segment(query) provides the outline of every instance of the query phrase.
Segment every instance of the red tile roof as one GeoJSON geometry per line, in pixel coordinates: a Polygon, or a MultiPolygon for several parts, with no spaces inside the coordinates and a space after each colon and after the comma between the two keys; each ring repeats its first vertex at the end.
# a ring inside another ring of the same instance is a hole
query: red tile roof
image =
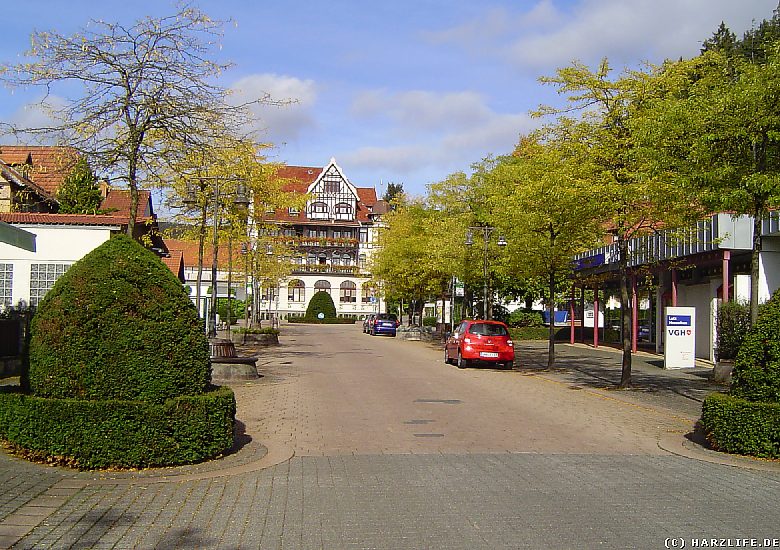
{"type": "Polygon", "coordinates": [[[165,264],[183,284],[186,280],[184,274],[184,263],[182,251],[172,250],[169,249],[169,257],[162,257],[162,259],[165,264]]]}
{"type": "MultiPolygon", "coordinates": [[[[198,264],[198,242],[166,238],[165,243],[171,255],[178,253],[182,254],[185,268],[197,268],[198,264]]],[[[203,260],[204,270],[210,270],[212,263],[212,254],[213,246],[209,237],[204,245],[203,260]]],[[[220,270],[227,270],[229,262],[227,245],[220,245],[218,249],[218,255],[217,259],[220,270]]],[[[235,245],[233,253],[233,271],[236,273],[243,270],[243,257],[240,252],[240,245],[235,245]]]]}
{"type": "MultiPolygon", "coordinates": [[[[323,171],[324,167],[281,166],[276,175],[278,179],[282,179],[282,191],[304,195],[309,187],[323,171]]],[[[382,203],[377,198],[375,188],[356,187],[358,194],[358,202],[355,222],[370,222],[369,214],[376,213],[384,213],[384,209],[374,210],[378,203],[382,203]]],[[[296,223],[317,223],[319,220],[309,220],[306,212],[302,209],[298,215],[290,215],[287,209],[280,209],[273,214],[269,214],[267,219],[279,222],[296,223]]],[[[339,225],[349,225],[343,223],[339,225]]]]}
{"type": "Polygon", "coordinates": [[[79,154],[74,148],[55,146],[30,146],[0,145],[0,160],[14,167],[21,172],[28,178],[44,189],[49,195],[56,196],[57,191],[79,158],[79,154]]]}
{"type": "MultiPolygon", "coordinates": [[[[115,215],[123,215],[128,218],[130,214],[130,209],[131,195],[129,190],[115,190],[111,189],[100,205],[100,210],[105,210],[115,215]]],[[[154,216],[151,199],[151,193],[148,191],[139,190],[138,207],[136,218],[137,220],[150,218],[154,216]]]]}
{"type": "Polygon", "coordinates": [[[69,225],[87,225],[126,226],[128,222],[127,216],[69,214],[31,213],[26,213],[15,212],[11,213],[0,213],[0,221],[13,224],[69,225]]]}

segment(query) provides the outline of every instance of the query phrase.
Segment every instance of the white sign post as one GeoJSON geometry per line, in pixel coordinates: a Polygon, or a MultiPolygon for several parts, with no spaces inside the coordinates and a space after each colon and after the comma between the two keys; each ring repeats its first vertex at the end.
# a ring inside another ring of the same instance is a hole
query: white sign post
{"type": "Polygon", "coordinates": [[[672,369],[691,368],[695,367],[695,307],[665,307],[665,369],[672,369]]]}

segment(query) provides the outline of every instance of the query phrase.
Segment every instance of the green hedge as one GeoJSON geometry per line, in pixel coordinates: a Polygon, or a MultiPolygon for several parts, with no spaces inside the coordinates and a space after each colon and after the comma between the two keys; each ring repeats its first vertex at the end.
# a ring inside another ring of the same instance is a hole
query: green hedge
{"type": "Polygon", "coordinates": [[[210,380],[209,348],[197,311],[180,282],[156,255],[125,235],[118,235],[105,242],[77,262],[59,278],[40,304],[32,322],[28,373],[22,384],[38,397],[108,400],[146,400],[160,403],[180,395],[192,395],[205,392],[210,380]]]}
{"type": "Polygon", "coordinates": [[[239,327],[231,330],[234,332],[240,334],[266,334],[279,335],[280,331],[271,327],[255,328],[239,327]]]}
{"type": "Polygon", "coordinates": [[[233,423],[236,409],[235,398],[231,388],[215,387],[203,394],[179,396],[161,403],[118,400],[92,400],[40,398],[13,391],[13,387],[1,387],[0,392],[0,438],[40,458],[51,457],[57,462],[71,464],[83,469],[146,467],[193,463],[214,457],[228,450],[233,445],[233,423]]]}
{"type": "Polygon", "coordinates": [[[780,403],[754,402],[722,393],[713,393],[706,397],[703,404],[701,424],[709,441],[716,449],[730,453],[748,455],[766,458],[780,458],[780,403]]]}
{"type": "Polygon", "coordinates": [[[526,327],[510,328],[510,334],[514,340],[547,340],[549,337],[549,328],[544,326],[540,327],[524,326],[526,327]]]}
{"type": "Polygon", "coordinates": [[[290,323],[322,324],[353,324],[357,321],[354,319],[342,317],[328,317],[321,319],[314,317],[288,317],[287,321],[290,323]]]}
{"type": "Polygon", "coordinates": [[[322,313],[325,318],[336,318],[337,314],[336,308],[332,298],[328,292],[322,290],[315,293],[308,304],[305,316],[307,318],[317,318],[318,314],[322,313]]]}

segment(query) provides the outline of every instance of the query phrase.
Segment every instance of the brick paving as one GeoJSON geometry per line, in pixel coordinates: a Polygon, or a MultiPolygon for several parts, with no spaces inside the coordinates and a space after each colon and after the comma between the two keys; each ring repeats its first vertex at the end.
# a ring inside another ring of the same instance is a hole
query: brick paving
{"type": "Polygon", "coordinates": [[[661,548],[668,537],[699,538],[780,538],[780,513],[775,503],[780,492],[780,466],[760,470],[675,456],[658,445],[666,439],[682,440],[697,418],[701,397],[713,389],[700,372],[668,373],[659,370],[652,355],[637,359],[635,391],[614,391],[609,382],[619,375],[619,356],[605,350],[560,346],[558,368],[551,372],[542,370],[544,348],[535,344],[521,345],[521,366],[512,372],[477,369],[460,370],[443,364],[439,350],[429,345],[361,335],[359,327],[289,327],[285,328],[281,348],[260,352],[262,380],[236,384],[238,415],[246,435],[240,449],[225,459],[188,467],[132,472],[76,472],[32,464],[0,454],[0,547],[49,548],[661,548]]]}

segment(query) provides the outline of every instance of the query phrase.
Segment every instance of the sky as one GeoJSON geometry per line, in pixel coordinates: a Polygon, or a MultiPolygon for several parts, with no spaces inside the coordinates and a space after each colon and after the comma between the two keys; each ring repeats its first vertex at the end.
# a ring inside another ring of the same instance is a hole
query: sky
{"type": "MultiPolygon", "coordinates": [[[[233,62],[236,66],[219,77],[219,84],[234,91],[236,98],[252,98],[268,93],[275,99],[295,101],[284,107],[265,106],[257,109],[261,139],[271,143],[270,160],[304,166],[325,166],[333,156],[353,185],[376,188],[381,196],[389,183],[401,183],[409,194],[424,195],[427,184],[438,182],[484,158],[510,153],[520,137],[542,123],[528,114],[540,105],[560,102],[555,88],[537,81],[576,60],[593,67],[605,56],[617,72],[644,62],[659,63],[668,58],[693,57],[722,21],[739,36],[762,20],[771,17],[778,0],[500,0],[480,2],[460,0],[395,0],[391,2],[368,2],[364,0],[203,0],[192,3],[214,19],[230,20],[216,58],[233,62]]],[[[159,17],[177,12],[176,4],[167,0],[93,0],[46,1],[26,0],[4,5],[4,24],[0,39],[0,63],[15,63],[29,46],[31,32],[54,30],[65,35],[73,34],[95,19],[128,24],[146,16],[159,17]]],[[[0,89],[0,119],[32,123],[37,115],[25,107],[41,97],[40,89],[0,89]]],[[[12,143],[6,135],[0,143],[12,143]]]]}

